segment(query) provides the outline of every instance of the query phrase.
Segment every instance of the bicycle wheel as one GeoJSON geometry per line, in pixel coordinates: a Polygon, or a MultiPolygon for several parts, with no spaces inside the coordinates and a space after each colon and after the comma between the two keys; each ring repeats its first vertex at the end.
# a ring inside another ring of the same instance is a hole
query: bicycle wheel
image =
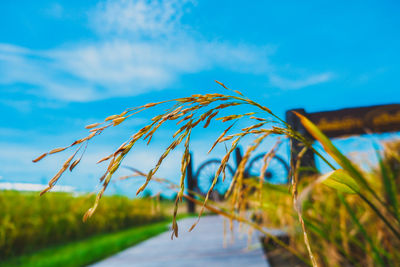
{"type": "MultiPolygon", "coordinates": [[[[277,155],[276,155],[272,158],[271,158],[268,166],[265,172],[265,176],[264,177],[266,181],[276,184],[283,184],[288,182],[289,166],[284,159],[277,155]]],[[[263,165],[264,164],[263,159],[266,154],[259,154],[251,160],[248,167],[247,167],[246,171],[250,177],[259,176],[263,165]]]]}
{"type": "MultiPolygon", "coordinates": [[[[221,161],[217,159],[213,159],[205,162],[199,167],[196,173],[197,185],[198,192],[204,195],[207,193],[211,186],[214,179],[216,173],[221,163],[221,161]]],[[[234,174],[234,171],[231,166],[227,164],[226,166],[225,175],[226,173],[225,181],[222,181],[223,177],[222,172],[219,176],[216,184],[213,191],[212,196],[212,200],[221,200],[226,192],[228,190],[234,174]]]]}

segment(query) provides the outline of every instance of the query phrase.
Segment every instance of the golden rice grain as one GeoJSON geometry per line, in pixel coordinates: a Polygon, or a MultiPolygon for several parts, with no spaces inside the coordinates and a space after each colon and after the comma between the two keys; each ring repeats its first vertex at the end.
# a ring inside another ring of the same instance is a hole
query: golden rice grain
{"type": "Polygon", "coordinates": [[[39,161],[48,155],[48,153],[45,153],[41,155],[33,160],[31,160],[35,163],[39,161]]]}
{"type": "Polygon", "coordinates": [[[103,123],[95,123],[85,126],[86,129],[91,129],[96,127],[102,124],[103,123]]]}
{"type": "Polygon", "coordinates": [[[52,150],[47,154],[52,154],[57,153],[63,151],[67,148],[69,147],[64,147],[62,148],[57,148],[52,150]]]}

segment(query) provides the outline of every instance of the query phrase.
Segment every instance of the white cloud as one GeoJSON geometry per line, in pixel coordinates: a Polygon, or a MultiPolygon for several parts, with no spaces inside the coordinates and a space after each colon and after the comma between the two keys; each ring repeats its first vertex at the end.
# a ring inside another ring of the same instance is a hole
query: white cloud
{"type": "Polygon", "coordinates": [[[181,25],[180,20],[182,16],[192,2],[187,0],[154,0],[150,1],[142,0],[131,0],[109,1],[100,2],[95,9],[90,12],[90,23],[93,29],[100,33],[108,33],[123,34],[127,33],[137,35],[141,35],[153,37],[162,36],[178,31],[181,25]]]}
{"type": "Polygon", "coordinates": [[[55,58],[51,56],[45,51],[37,51],[10,45],[0,44],[0,84],[7,84],[22,83],[30,85],[25,93],[43,96],[46,98],[58,99],[70,101],[83,101],[93,97],[94,91],[92,87],[86,82],[79,82],[78,80],[68,77],[69,73],[59,67],[60,62],[55,58]]]}
{"type": "Polygon", "coordinates": [[[327,82],[333,79],[334,75],[330,72],[326,72],[326,73],[308,76],[304,78],[300,79],[287,79],[282,77],[275,74],[271,74],[270,77],[269,75],[271,84],[279,88],[287,90],[292,89],[298,89],[322,83],[327,82]]]}
{"type": "Polygon", "coordinates": [[[267,46],[262,47],[258,46],[204,40],[199,34],[191,34],[185,30],[187,26],[181,24],[181,18],[190,6],[189,1],[167,0],[136,1],[120,0],[99,3],[89,14],[89,21],[91,26],[106,37],[95,42],[87,43],[78,42],[70,45],[46,50],[34,50],[7,44],[0,44],[0,85],[25,84],[26,93],[54,100],[83,102],[116,97],[131,96],[172,87],[184,75],[218,68],[235,72],[262,75],[269,79],[272,85],[285,89],[296,89],[328,81],[333,77],[329,72],[306,77],[301,80],[288,80],[280,76],[268,59],[272,49],[267,46]]]}
{"type": "Polygon", "coordinates": [[[25,83],[32,86],[28,93],[66,101],[88,101],[119,96],[131,96],[151,91],[164,89],[176,82],[181,75],[203,71],[218,67],[241,72],[262,72],[268,67],[266,63],[268,48],[260,48],[256,50],[250,46],[234,46],[229,44],[213,42],[197,42],[192,39],[186,39],[184,43],[177,40],[170,40],[162,44],[155,42],[135,42],[117,39],[116,40],[94,44],[82,44],[67,48],[61,48],[45,51],[33,51],[16,47],[0,46],[0,80],[0,84],[25,83]]]}

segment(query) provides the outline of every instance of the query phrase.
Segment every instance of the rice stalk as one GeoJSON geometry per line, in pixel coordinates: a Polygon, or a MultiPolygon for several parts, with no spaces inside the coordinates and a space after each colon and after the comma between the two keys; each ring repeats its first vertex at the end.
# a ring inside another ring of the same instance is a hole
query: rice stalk
{"type": "MultiPolygon", "coordinates": [[[[273,135],[296,139],[303,143],[304,149],[310,149],[334,170],[334,166],[316,150],[312,146],[312,142],[293,129],[283,120],[277,116],[267,107],[245,97],[242,93],[228,88],[222,83],[216,82],[224,88],[235,93],[234,95],[218,94],[200,94],[159,102],[147,104],[127,109],[121,113],[107,117],[104,121],[87,125],[88,135],[65,147],[59,147],[41,155],[32,161],[38,162],[50,155],[63,152],[72,147],[79,145],[78,149],[67,159],[42,193],[49,191],[68,168],[72,171],[80,163],[84,153],[76,160],[75,155],[86,141],[85,150],[89,141],[109,128],[118,126],[137,114],[162,105],[167,105],[167,109],[151,119],[149,123],[135,133],[111,154],[100,159],[98,163],[107,161],[104,174],[101,178],[102,186],[96,197],[94,204],[85,214],[84,219],[89,218],[95,211],[106,189],[123,162],[125,157],[139,140],[150,143],[153,137],[164,124],[173,122],[179,127],[173,135],[172,141],[149,172],[139,174],[147,177],[136,193],[142,192],[151,181],[164,182],[155,176],[161,165],[174,149],[183,143],[185,148],[182,157],[180,183],[177,188],[171,185],[178,193],[175,201],[173,225],[173,236],[179,235],[176,217],[178,204],[184,198],[202,205],[197,222],[191,228],[196,226],[205,208],[211,210],[228,218],[231,223],[233,219],[245,223],[265,233],[262,226],[245,218],[244,213],[246,206],[256,203],[257,207],[264,208],[269,204],[261,201],[267,196],[262,192],[268,187],[263,184],[265,172],[268,168],[269,161],[275,154],[277,148],[275,146],[265,155],[259,179],[254,185],[245,179],[245,168],[251,154],[265,137],[273,135]],[[205,198],[200,200],[186,196],[184,182],[186,167],[190,159],[189,146],[191,132],[201,124],[206,129],[213,121],[217,123],[229,123],[228,127],[223,131],[211,146],[210,152],[220,143],[232,142],[223,158],[205,198]],[[221,173],[225,178],[225,169],[230,156],[241,140],[248,136],[254,136],[256,141],[246,151],[243,160],[233,178],[225,197],[231,205],[229,211],[215,208],[209,198],[221,173]],[[239,106],[254,108],[255,111],[237,114],[222,114],[226,109],[239,106]],[[248,119],[252,124],[241,129],[236,129],[237,121],[248,119]],[[253,189],[258,190],[255,202],[251,196],[253,189]],[[181,122],[184,126],[178,126],[181,122]]],[[[375,187],[354,164],[346,157],[312,124],[304,117],[299,116],[300,120],[316,139],[321,142],[325,151],[360,185],[361,189],[357,194],[359,199],[360,211],[365,208],[365,215],[360,216],[359,222],[370,236],[369,229],[363,226],[375,217],[380,225],[377,239],[383,243],[382,247],[391,251],[395,251],[397,243],[400,238],[398,210],[397,187],[393,187],[389,190],[390,184],[394,184],[394,180],[387,175],[382,177],[383,187],[388,197],[384,202],[375,187]],[[399,239],[392,242],[389,241],[393,235],[399,239]],[[390,231],[386,232],[386,226],[390,231]]],[[[298,170],[303,150],[298,157],[298,161],[291,172],[292,184],[292,201],[303,233],[302,238],[307,250],[298,252],[292,247],[286,246],[289,251],[306,261],[301,253],[308,255],[314,267],[318,263],[313,253],[322,249],[315,244],[321,244],[321,247],[334,245],[331,256],[339,263],[342,257],[353,263],[359,258],[349,255],[350,249],[354,247],[365,252],[369,250],[374,254],[373,260],[378,264],[382,260],[376,255],[377,251],[389,259],[381,247],[373,248],[374,243],[365,246],[358,238],[363,230],[359,227],[351,228],[345,216],[338,216],[341,221],[338,225],[342,233],[348,231],[338,242],[337,237],[318,226],[324,220],[319,217],[303,218],[299,204],[317,183],[315,180],[298,195],[298,170]],[[312,252],[310,243],[315,235],[322,237],[321,241],[315,239],[312,252]],[[343,242],[343,249],[339,244],[343,242]],[[308,227],[309,233],[305,232],[308,227]]],[[[291,222],[290,215],[283,213],[284,209],[279,209],[279,216],[284,220],[291,222]]],[[[315,205],[327,205],[331,202],[322,204],[321,199],[316,199],[315,205]]],[[[351,209],[345,208],[343,212],[351,213],[351,209]]],[[[319,198],[318,194],[313,194],[312,198],[319,198]]],[[[321,254],[316,254],[319,260],[321,254]]]]}
{"type": "Polygon", "coordinates": [[[301,211],[300,203],[298,203],[297,194],[298,194],[297,189],[299,171],[301,160],[306,151],[307,151],[307,147],[304,147],[300,152],[297,157],[296,167],[294,172],[292,172],[292,188],[293,206],[296,211],[298,215],[299,221],[301,225],[303,233],[304,238],[304,242],[306,246],[311,262],[314,267],[318,266],[317,262],[313,254],[309,240],[305,226],[305,225],[301,211]]]}

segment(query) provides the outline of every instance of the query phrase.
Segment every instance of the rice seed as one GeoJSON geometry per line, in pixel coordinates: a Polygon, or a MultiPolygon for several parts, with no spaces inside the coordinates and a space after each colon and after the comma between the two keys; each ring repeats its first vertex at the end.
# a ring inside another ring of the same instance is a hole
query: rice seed
{"type": "Polygon", "coordinates": [[[142,107],[149,108],[157,105],[157,103],[149,103],[147,104],[146,104],[142,107]]]}
{"type": "Polygon", "coordinates": [[[102,124],[103,123],[95,123],[85,126],[86,129],[91,129],[96,127],[102,124]]]}
{"type": "Polygon", "coordinates": [[[119,117],[114,119],[113,120],[113,126],[116,126],[123,122],[126,118],[127,117],[119,117]]]}
{"type": "Polygon", "coordinates": [[[31,160],[35,163],[39,161],[48,155],[48,153],[45,153],[41,155],[33,160],[31,160]]]}
{"type": "Polygon", "coordinates": [[[250,126],[242,129],[240,129],[244,132],[250,131],[250,130],[258,128],[266,124],[266,122],[263,122],[253,125],[250,126]]]}
{"type": "Polygon", "coordinates": [[[82,139],[82,142],[85,141],[89,140],[95,136],[95,135],[99,133],[98,131],[94,132],[93,132],[88,136],[82,139]]]}
{"type": "Polygon", "coordinates": [[[76,146],[74,145],[79,144],[83,142],[85,140],[82,139],[80,139],[75,141],[70,145],[72,146],[76,146]]]}
{"type": "Polygon", "coordinates": [[[224,85],[224,84],[216,80],[214,81],[226,89],[230,90],[224,85]]]}
{"type": "Polygon", "coordinates": [[[42,196],[43,195],[51,189],[51,187],[46,187],[45,189],[41,191],[39,195],[42,196]]]}
{"type": "Polygon", "coordinates": [[[120,146],[113,154],[114,157],[118,155],[120,153],[124,151],[125,147],[128,142],[127,140],[126,142],[125,142],[122,144],[120,146]]]}
{"type": "Polygon", "coordinates": [[[194,114],[192,114],[194,113],[190,114],[186,116],[176,123],[176,125],[180,124],[181,122],[192,118],[194,114]]]}
{"type": "Polygon", "coordinates": [[[242,96],[245,96],[238,90],[233,90],[233,91],[242,96]]]}
{"type": "Polygon", "coordinates": [[[64,147],[62,148],[57,148],[52,150],[47,154],[53,154],[63,151],[69,147],[64,147]]]}
{"type": "Polygon", "coordinates": [[[109,127],[111,125],[109,124],[107,125],[106,125],[102,127],[90,129],[89,133],[90,131],[91,133],[94,132],[99,132],[109,127]]]}
{"type": "Polygon", "coordinates": [[[213,118],[220,112],[218,111],[217,111],[213,113],[208,117],[206,122],[204,126],[203,127],[203,128],[207,128],[209,125],[212,119],[213,118]]]}
{"type": "Polygon", "coordinates": [[[220,143],[230,140],[235,136],[231,135],[229,136],[227,136],[220,139],[219,142],[220,143]]]}
{"type": "Polygon", "coordinates": [[[228,115],[230,116],[226,116],[215,119],[218,120],[222,120],[220,121],[224,122],[238,118],[243,117],[240,115],[228,115]]]}
{"type": "Polygon", "coordinates": [[[188,122],[188,123],[181,127],[173,134],[173,138],[174,138],[179,134],[190,126],[192,121],[188,122]]]}
{"type": "Polygon", "coordinates": [[[251,118],[250,116],[250,119],[254,119],[260,121],[266,121],[266,119],[252,116],[251,118]]]}
{"type": "Polygon", "coordinates": [[[222,87],[226,89],[234,92],[242,96],[244,95],[239,91],[237,90],[232,90],[228,88],[222,83],[216,80],[215,81],[215,82],[222,86],[222,87]]]}
{"type": "Polygon", "coordinates": [[[115,156],[113,156],[111,162],[110,160],[109,164],[107,168],[107,172],[110,172],[111,169],[114,164],[115,160],[115,156]]]}
{"type": "Polygon", "coordinates": [[[110,155],[103,158],[98,161],[97,164],[101,163],[101,162],[109,160],[112,156],[113,157],[114,154],[110,154],[110,155]]]}
{"type": "Polygon", "coordinates": [[[70,166],[69,170],[71,171],[75,168],[78,163],[79,165],[79,163],[81,159],[77,159],[79,160],[75,160],[70,166]]]}
{"type": "Polygon", "coordinates": [[[110,121],[115,119],[121,116],[119,115],[112,115],[108,117],[104,120],[106,121],[110,121]]]}

